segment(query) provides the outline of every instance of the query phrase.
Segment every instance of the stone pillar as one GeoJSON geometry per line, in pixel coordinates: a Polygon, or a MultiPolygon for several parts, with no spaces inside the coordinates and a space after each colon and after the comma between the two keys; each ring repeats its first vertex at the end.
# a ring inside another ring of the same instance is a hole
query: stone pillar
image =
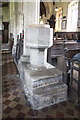
{"type": "Polygon", "coordinates": [[[22,22],[22,16],[23,14],[22,13],[18,13],[17,16],[17,36],[18,34],[20,39],[20,32],[21,34],[23,29],[22,22]]]}
{"type": "Polygon", "coordinates": [[[10,1],[9,5],[10,17],[10,18],[9,31],[9,37],[11,32],[12,33],[13,33],[14,25],[14,18],[13,20],[14,16],[13,18],[14,13],[13,15],[14,9],[14,2],[10,1]]]}
{"type": "MultiPolygon", "coordinates": [[[[0,120],[2,119],[2,57],[1,50],[2,40],[2,36],[0,34],[0,120]]],[[[2,9],[0,9],[1,11],[2,13],[2,9]]],[[[1,24],[1,23],[0,22],[0,24],[1,24]]]]}
{"type": "Polygon", "coordinates": [[[22,4],[21,0],[19,1],[21,2],[17,2],[16,5],[15,11],[16,13],[17,25],[16,30],[17,28],[17,36],[18,34],[20,38],[20,33],[22,33],[23,27],[23,18],[22,20],[23,12],[23,2],[22,4]]]}
{"type": "Polygon", "coordinates": [[[15,46],[17,42],[17,28],[16,30],[17,22],[17,18],[15,10],[16,3],[13,1],[14,2],[10,2],[10,8],[9,6],[10,10],[10,19],[9,30],[9,34],[12,33],[13,33],[14,43],[15,46]]]}
{"type": "Polygon", "coordinates": [[[16,19],[17,16],[14,10],[14,14],[13,23],[14,27],[13,25],[13,32],[14,42],[14,46],[16,46],[17,42],[17,27],[16,29],[17,25],[17,17],[16,19]]]}
{"type": "Polygon", "coordinates": [[[26,28],[30,27],[29,26],[29,25],[34,24],[39,24],[39,20],[40,6],[40,0],[36,0],[36,2],[24,2],[24,48],[23,53],[24,55],[28,55],[29,57],[29,51],[27,46],[26,48],[27,41],[25,37],[26,33],[26,28]]]}
{"type": "Polygon", "coordinates": [[[14,42],[14,43],[12,51],[13,56],[14,55],[16,50],[17,38],[17,32],[16,25],[17,27],[17,23],[16,19],[17,21],[16,14],[15,10],[16,4],[14,1],[14,0],[10,2],[10,24],[9,31],[11,32],[8,32],[13,34],[14,42]]]}
{"type": "Polygon", "coordinates": [[[13,21],[12,19],[13,23],[13,32],[14,40],[14,44],[12,52],[13,55],[15,55],[16,51],[17,37],[18,34],[20,39],[20,33],[22,33],[23,27],[23,21],[22,17],[23,15],[23,11],[22,6],[23,8],[22,3],[23,2],[15,2],[14,6],[14,10],[12,16],[13,14],[13,21]]]}

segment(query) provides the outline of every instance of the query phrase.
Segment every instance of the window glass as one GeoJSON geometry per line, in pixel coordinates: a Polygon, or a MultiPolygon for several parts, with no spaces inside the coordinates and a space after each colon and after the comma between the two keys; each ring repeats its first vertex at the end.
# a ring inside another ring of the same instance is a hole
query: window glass
{"type": "Polygon", "coordinates": [[[78,2],[74,2],[74,3],[68,6],[68,11],[67,24],[67,31],[76,31],[77,27],[78,17],[78,2]]]}

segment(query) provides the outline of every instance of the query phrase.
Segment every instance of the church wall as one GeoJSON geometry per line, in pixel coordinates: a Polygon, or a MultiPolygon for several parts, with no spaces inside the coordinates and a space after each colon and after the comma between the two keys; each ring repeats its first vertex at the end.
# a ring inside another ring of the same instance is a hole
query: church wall
{"type": "Polygon", "coordinates": [[[0,8],[0,30],[2,30],[2,8],[0,8]]]}
{"type": "Polygon", "coordinates": [[[9,22],[9,7],[7,6],[2,8],[3,21],[4,22],[9,22]]]}
{"type": "Polygon", "coordinates": [[[2,14],[2,8],[0,6],[0,17],[2,14]]]}

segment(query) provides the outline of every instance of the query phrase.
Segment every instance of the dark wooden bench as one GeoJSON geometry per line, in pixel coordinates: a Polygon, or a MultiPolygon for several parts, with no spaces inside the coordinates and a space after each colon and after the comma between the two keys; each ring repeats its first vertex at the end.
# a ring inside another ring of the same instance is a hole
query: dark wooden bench
{"type": "Polygon", "coordinates": [[[23,40],[22,33],[20,33],[20,38],[19,40],[19,35],[17,35],[17,39],[16,50],[16,57],[15,55],[16,59],[17,64],[20,58],[22,54],[23,56],[23,42],[22,38],[23,40]]]}
{"type": "Polygon", "coordinates": [[[60,43],[55,44],[48,49],[48,56],[47,61],[54,66],[63,71],[61,72],[64,72],[65,76],[65,80],[64,80],[69,87],[70,77],[70,70],[71,70],[70,66],[70,62],[74,55],[78,53],[80,53],[80,44],[75,42],[73,43],[74,42],[70,43],[66,42],[65,45],[60,43]]]}

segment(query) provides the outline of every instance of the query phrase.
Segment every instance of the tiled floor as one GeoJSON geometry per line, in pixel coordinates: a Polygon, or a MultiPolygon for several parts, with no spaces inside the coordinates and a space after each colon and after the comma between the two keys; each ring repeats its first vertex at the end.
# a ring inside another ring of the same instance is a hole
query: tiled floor
{"type": "Polygon", "coordinates": [[[19,77],[15,64],[13,63],[13,59],[10,52],[4,52],[2,56],[2,61],[3,65],[2,68],[2,72],[3,80],[2,78],[3,88],[3,118],[46,118],[44,119],[49,118],[80,118],[80,108],[74,103],[69,101],[63,102],[59,104],[56,104],[52,106],[45,108],[39,111],[34,110],[32,109],[30,104],[25,97],[25,95],[23,91],[19,77]]]}

